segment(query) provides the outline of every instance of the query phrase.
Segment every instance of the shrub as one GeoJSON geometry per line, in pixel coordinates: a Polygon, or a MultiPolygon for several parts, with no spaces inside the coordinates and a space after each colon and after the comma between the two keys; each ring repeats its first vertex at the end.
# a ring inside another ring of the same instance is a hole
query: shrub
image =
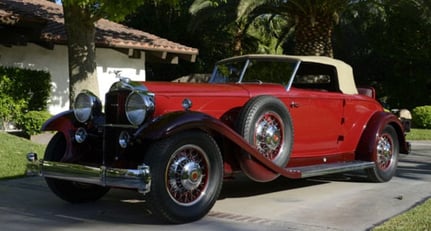
{"type": "Polygon", "coordinates": [[[25,113],[19,121],[18,126],[29,136],[37,134],[41,132],[41,127],[45,121],[49,119],[52,116],[46,111],[30,111],[26,113],[25,113]]]}
{"type": "Polygon", "coordinates": [[[412,111],[412,121],[414,126],[418,128],[422,128],[431,129],[431,106],[421,106],[414,108],[412,111]]]}
{"type": "Polygon", "coordinates": [[[0,67],[0,128],[5,129],[7,124],[11,122],[16,124],[20,123],[25,112],[32,111],[41,111],[46,110],[51,88],[50,81],[51,81],[50,74],[45,71],[40,71],[10,67],[0,67]]]}
{"type": "Polygon", "coordinates": [[[19,100],[23,99],[26,101],[26,105],[25,109],[29,111],[41,111],[47,109],[47,102],[49,98],[51,89],[51,78],[49,73],[45,71],[37,70],[24,69],[13,67],[0,67],[0,91],[10,96],[15,100],[19,100]]]}

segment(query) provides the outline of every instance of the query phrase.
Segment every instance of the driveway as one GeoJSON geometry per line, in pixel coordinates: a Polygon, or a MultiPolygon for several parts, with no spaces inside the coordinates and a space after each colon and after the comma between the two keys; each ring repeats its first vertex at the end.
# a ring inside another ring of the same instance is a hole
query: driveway
{"type": "Polygon", "coordinates": [[[182,230],[186,231],[203,230],[236,230],[240,231],[259,230],[367,230],[378,224],[419,204],[431,196],[431,142],[414,142],[412,146],[413,154],[401,156],[397,176],[387,183],[368,183],[362,173],[335,175],[299,180],[290,180],[282,178],[269,183],[255,183],[242,176],[225,182],[221,196],[207,217],[194,223],[179,225],[164,224],[149,213],[140,194],[132,191],[113,190],[100,200],[93,203],[72,205],[62,201],[51,193],[42,178],[34,177],[0,181],[0,222],[2,230],[104,230],[182,230]]]}

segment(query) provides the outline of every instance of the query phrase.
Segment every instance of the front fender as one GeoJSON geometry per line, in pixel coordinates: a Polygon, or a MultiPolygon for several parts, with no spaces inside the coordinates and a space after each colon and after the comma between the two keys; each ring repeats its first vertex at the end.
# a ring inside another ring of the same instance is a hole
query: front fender
{"type": "Polygon", "coordinates": [[[72,110],[68,110],[58,114],[54,116],[49,119],[42,125],[41,130],[42,131],[59,131],[64,133],[67,134],[67,130],[68,131],[75,127],[74,124],[75,118],[72,110]]]}
{"type": "Polygon", "coordinates": [[[387,124],[393,126],[397,133],[400,149],[400,153],[409,153],[409,149],[408,144],[405,139],[403,127],[400,121],[396,116],[391,113],[380,111],[382,112],[377,112],[371,117],[364,130],[356,150],[356,158],[360,160],[372,161],[375,149],[375,146],[380,133],[381,133],[387,124]]]}
{"type": "Polygon", "coordinates": [[[189,111],[178,111],[161,116],[145,126],[144,126],[137,131],[137,135],[140,139],[155,140],[161,139],[189,129],[198,129],[219,134],[233,142],[253,157],[251,159],[247,154],[247,159],[241,156],[239,160],[246,162],[246,165],[253,165],[254,167],[253,171],[264,179],[266,175],[272,175],[275,173],[281,174],[287,177],[294,178],[298,178],[298,173],[285,171],[285,169],[275,164],[270,160],[266,159],[256,148],[252,146],[240,135],[237,132],[221,121],[204,113],[189,111]],[[251,164],[247,162],[252,162],[251,164]]]}
{"type": "Polygon", "coordinates": [[[235,131],[228,126],[217,119],[209,115],[200,112],[188,111],[178,111],[166,114],[165,114],[155,119],[142,127],[136,132],[137,136],[143,139],[155,140],[162,139],[169,136],[173,135],[182,131],[193,129],[198,129],[206,131],[214,131],[232,139],[243,139],[235,131]]]}

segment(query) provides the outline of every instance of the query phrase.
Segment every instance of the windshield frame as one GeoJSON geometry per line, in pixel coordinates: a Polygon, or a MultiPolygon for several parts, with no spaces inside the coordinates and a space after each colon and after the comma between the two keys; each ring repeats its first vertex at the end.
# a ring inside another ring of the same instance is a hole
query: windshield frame
{"type": "MultiPolygon", "coordinates": [[[[259,55],[255,56],[244,56],[225,59],[218,62],[215,65],[208,83],[215,83],[238,84],[245,84],[244,79],[247,69],[252,61],[265,62],[283,62],[288,63],[293,66],[292,72],[288,78],[287,84],[281,84],[285,87],[286,91],[290,90],[294,79],[293,79],[297,72],[300,66],[301,60],[289,57],[283,56],[270,56],[259,55]],[[242,69],[239,76],[238,81],[234,82],[221,82],[216,80],[219,67],[221,65],[232,63],[238,63],[243,61],[242,69]]],[[[262,84],[262,81],[257,83],[262,84]]]]}

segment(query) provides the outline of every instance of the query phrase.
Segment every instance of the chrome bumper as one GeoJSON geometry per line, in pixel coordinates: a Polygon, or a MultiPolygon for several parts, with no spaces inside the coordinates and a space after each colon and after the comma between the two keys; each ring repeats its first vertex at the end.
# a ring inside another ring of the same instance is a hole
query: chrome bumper
{"type": "Polygon", "coordinates": [[[78,164],[57,162],[42,160],[38,160],[36,153],[30,153],[26,155],[28,161],[27,168],[27,174],[32,175],[38,175],[46,177],[85,183],[100,185],[100,186],[113,187],[137,189],[139,192],[144,194],[150,191],[151,181],[149,166],[144,164],[137,167],[137,169],[130,169],[110,168],[105,166],[97,167],[87,166],[78,164]]]}

